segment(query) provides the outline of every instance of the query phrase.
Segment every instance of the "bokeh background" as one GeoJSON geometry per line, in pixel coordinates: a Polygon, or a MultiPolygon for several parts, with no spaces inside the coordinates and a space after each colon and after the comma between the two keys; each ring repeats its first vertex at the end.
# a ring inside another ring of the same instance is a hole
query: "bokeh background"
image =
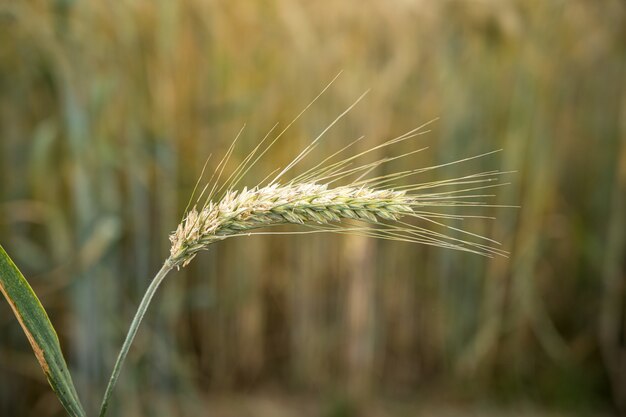
{"type": "MultiPolygon", "coordinates": [[[[231,170],[277,121],[283,127],[342,69],[340,78],[247,177],[251,184],[288,161],[366,89],[372,92],[333,129],[312,162],[365,134],[363,150],[439,116],[430,134],[387,152],[393,155],[426,145],[430,148],[396,168],[427,166],[501,148],[501,154],[436,172],[439,179],[491,169],[515,170],[492,203],[520,205],[520,209],[486,209],[481,213],[498,218],[469,223],[469,229],[501,241],[511,257],[494,259],[405,243],[376,241],[352,236],[266,236],[224,241],[166,280],[149,311],[115,393],[111,416],[397,416],[616,415],[626,412],[626,53],[626,4],[618,0],[296,1],[126,0],[111,2],[56,0],[23,2],[0,1],[0,241],[26,275],[55,323],[81,397],[92,416],[139,298],[169,251],[168,233],[175,228],[208,154],[212,171],[243,124],[247,125],[226,171],[231,170]]],[[[0,302],[0,416],[63,416],[7,303],[0,302]]]]}

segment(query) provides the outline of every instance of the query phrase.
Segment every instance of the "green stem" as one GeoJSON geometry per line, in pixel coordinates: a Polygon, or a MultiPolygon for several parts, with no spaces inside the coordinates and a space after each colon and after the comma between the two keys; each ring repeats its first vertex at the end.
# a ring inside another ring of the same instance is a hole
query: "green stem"
{"type": "Polygon", "coordinates": [[[104,395],[99,416],[104,417],[107,411],[108,403],[118,379],[121,369],[143,318],[150,303],[157,289],[167,274],[173,267],[168,259],[153,279],[146,291],[143,297],[131,324],[115,364],[104,395]]]}

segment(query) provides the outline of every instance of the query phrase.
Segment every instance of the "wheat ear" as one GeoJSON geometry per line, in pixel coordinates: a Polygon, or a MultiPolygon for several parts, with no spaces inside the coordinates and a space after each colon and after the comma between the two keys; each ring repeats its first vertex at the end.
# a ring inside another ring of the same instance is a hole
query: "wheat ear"
{"type": "Polygon", "coordinates": [[[258,229],[281,225],[297,225],[314,229],[310,231],[299,230],[295,233],[326,232],[358,234],[371,237],[431,245],[476,253],[487,256],[506,255],[493,240],[446,224],[442,220],[462,220],[473,215],[447,214],[440,208],[456,206],[475,207],[491,207],[476,200],[490,195],[482,194],[482,190],[505,184],[492,184],[502,172],[491,171],[438,181],[398,186],[397,181],[428,171],[463,162],[490,154],[485,154],[431,167],[398,172],[370,178],[369,174],[380,166],[424,150],[420,149],[397,156],[385,158],[354,167],[353,163],[368,153],[409,139],[427,132],[421,130],[424,125],[365,151],[333,163],[333,158],[352,146],[358,139],[291,180],[281,184],[282,178],[311,152],[325,133],[364,96],[361,96],[317,137],[268,184],[265,179],[256,186],[238,191],[234,188],[250,169],[301,115],[303,111],[261,151],[261,147],[275,126],[222,185],[218,185],[237,138],[229,148],[213,175],[196,200],[196,206],[186,208],[182,221],[170,236],[171,246],[170,255],[149,286],[139,306],[117,359],[104,395],[99,416],[104,417],[123,364],[145,313],[157,289],[169,271],[186,266],[202,250],[208,249],[211,244],[230,237],[263,233],[278,234],[282,232],[257,232],[258,229]],[[444,230],[438,233],[435,228],[442,228],[471,236],[468,240],[452,236],[444,230]],[[211,186],[203,205],[199,201],[211,186]],[[366,223],[353,228],[351,222],[366,223]],[[422,225],[416,224],[410,219],[418,219],[422,225]],[[334,185],[341,180],[345,185],[334,185]],[[214,198],[221,192],[221,198],[214,198]]]}
{"type": "MultiPolygon", "coordinates": [[[[287,224],[325,226],[338,223],[343,220],[355,220],[376,224],[381,220],[390,222],[394,222],[405,216],[420,216],[418,209],[442,202],[423,195],[413,195],[391,189],[377,189],[366,187],[345,186],[329,188],[327,184],[303,183],[283,185],[275,184],[259,188],[227,191],[219,202],[210,202],[202,209],[192,208],[170,237],[171,251],[168,263],[174,267],[186,266],[199,251],[206,249],[213,243],[229,237],[242,235],[259,228],[287,224]]],[[[391,228],[398,233],[418,233],[419,230],[411,229],[407,223],[401,227],[391,228]]],[[[467,246],[478,245],[467,242],[462,242],[467,246]]],[[[457,249],[463,248],[459,243],[457,249]]]]}
{"type": "Polygon", "coordinates": [[[294,185],[273,185],[249,190],[245,188],[241,191],[230,191],[217,203],[211,202],[201,210],[193,209],[189,211],[186,217],[170,237],[171,247],[170,261],[173,266],[186,266],[200,250],[205,249],[214,242],[258,228],[286,224],[313,224],[324,225],[344,219],[358,220],[376,223],[379,219],[396,220],[405,215],[413,213],[412,205],[416,202],[403,191],[381,190],[345,186],[331,189],[325,184],[306,183],[294,185]]]}

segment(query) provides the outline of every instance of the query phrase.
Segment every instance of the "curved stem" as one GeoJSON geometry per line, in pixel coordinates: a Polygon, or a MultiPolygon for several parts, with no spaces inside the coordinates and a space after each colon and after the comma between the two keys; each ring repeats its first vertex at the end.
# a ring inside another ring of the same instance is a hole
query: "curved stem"
{"type": "Polygon", "coordinates": [[[100,410],[99,416],[104,417],[106,413],[109,399],[116,384],[124,362],[137,332],[141,322],[152,299],[157,289],[167,274],[173,267],[168,259],[153,279],[146,291],[143,297],[131,324],[115,364],[104,395],[100,410]]]}

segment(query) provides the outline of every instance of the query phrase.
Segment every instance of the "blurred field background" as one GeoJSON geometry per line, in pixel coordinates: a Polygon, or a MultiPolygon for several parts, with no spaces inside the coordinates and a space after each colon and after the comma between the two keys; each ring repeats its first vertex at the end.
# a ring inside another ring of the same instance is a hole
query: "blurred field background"
{"type": "MultiPolygon", "coordinates": [[[[248,123],[227,171],[232,169],[277,121],[284,126],[342,69],[342,76],[248,177],[251,183],[287,162],[368,87],[373,91],[330,133],[313,162],[365,134],[363,150],[439,116],[431,131],[393,154],[428,145],[431,149],[395,166],[399,169],[441,163],[502,147],[502,154],[436,172],[439,179],[491,169],[516,170],[493,203],[522,205],[520,209],[484,210],[499,219],[468,224],[471,229],[499,240],[512,257],[492,259],[435,248],[343,236],[266,236],[223,241],[167,280],[150,309],[114,395],[111,416],[431,416],[614,415],[626,412],[626,4],[620,0],[294,1],[126,0],[111,2],[61,0],[24,2],[0,1],[0,241],[31,282],[57,328],[81,397],[93,416],[136,304],[169,251],[168,233],[175,228],[207,155],[213,169],[243,124],[248,123]]],[[[0,302],[0,416],[63,416],[7,303],[0,302]]]]}

